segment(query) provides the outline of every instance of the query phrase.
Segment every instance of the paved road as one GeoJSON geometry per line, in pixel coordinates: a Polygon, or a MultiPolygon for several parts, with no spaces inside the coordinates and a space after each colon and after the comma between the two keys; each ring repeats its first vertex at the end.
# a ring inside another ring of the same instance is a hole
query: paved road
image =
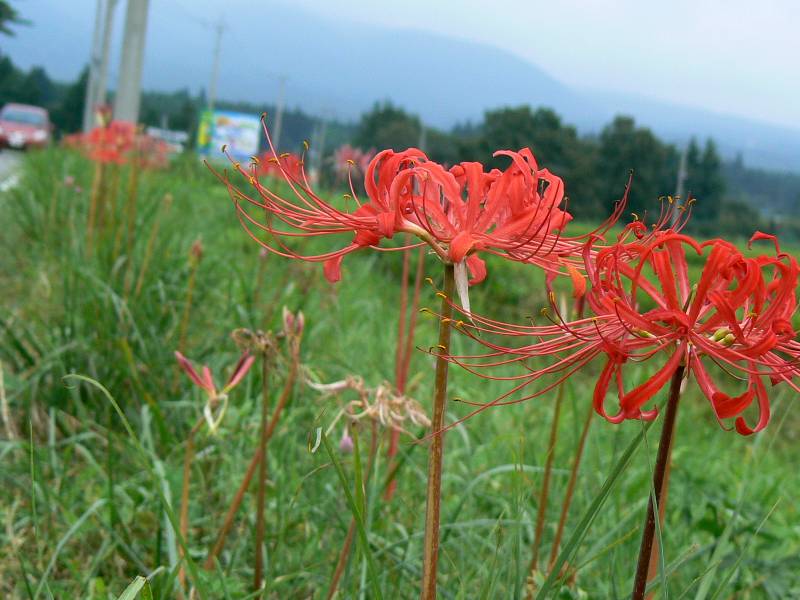
{"type": "Polygon", "coordinates": [[[16,168],[21,159],[22,155],[19,151],[7,150],[0,150],[0,192],[8,189],[16,183],[16,168]]]}

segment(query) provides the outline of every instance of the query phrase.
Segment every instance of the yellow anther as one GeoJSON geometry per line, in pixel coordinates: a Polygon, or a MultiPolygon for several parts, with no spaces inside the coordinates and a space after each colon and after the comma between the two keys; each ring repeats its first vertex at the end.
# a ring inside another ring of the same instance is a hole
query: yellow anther
{"type": "Polygon", "coordinates": [[[350,165],[355,166],[355,161],[351,159],[347,159],[346,163],[347,162],[350,165]]]}
{"type": "Polygon", "coordinates": [[[308,151],[310,147],[310,143],[306,140],[305,141],[304,139],[303,144],[305,151],[308,151]]]}
{"type": "Polygon", "coordinates": [[[723,340],[727,336],[732,333],[729,327],[722,327],[717,329],[713,335],[712,334],[711,340],[715,342],[719,342],[723,340]]]}
{"type": "Polygon", "coordinates": [[[631,214],[633,217],[635,221],[639,221],[640,219],[637,213],[633,212],[631,214]]]}
{"type": "Polygon", "coordinates": [[[656,336],[653,334],[647,331],[640,328],[634,328],[632,330],[634,334],[642,338],[650,339],[654,339],[656,336]]]}
{"type": "Polygon", "coordinates": [[[447,299],[447,296],[442,292],[440,291],[436,293],[436,296],[441,298],[443,299],[447,299]]]}
{"type": "Polygon", "coordinates": [[[279,154],[280,158],[286,158],[290,156],[290,153],[286,152],[279,154]]]}
{"type": "Polygon", "coordinates": [[[352,196],[350,194],[346,193],[344,195],[343,193],[343,198],[346,200],[352,199],[352,196]]]}

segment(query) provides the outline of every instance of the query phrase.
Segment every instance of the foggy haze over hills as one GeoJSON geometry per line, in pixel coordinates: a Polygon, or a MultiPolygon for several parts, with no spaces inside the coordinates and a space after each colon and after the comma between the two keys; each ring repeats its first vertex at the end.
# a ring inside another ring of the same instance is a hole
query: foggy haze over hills
{"type": "MultiPolygon", "coordinates": [[[[277,76],[287,76],[286,97],[289,106],[346,120],[354,119],[377,101],[387,99],[420,116],[428,124],[445,129],[465,120],[478,121],[486,109],[524,104],[551,107],[583,133],[596,133],[617,114],[630,114],[668,141],[684,144],[690,136],[715,138],[723,155],[730,158],[740,152],[747,165],[800,172],[800,130],[628,94],[569,87],[539,67],[507,51],[486,45],[416,30],[371,26],[317,16],[285,5],[271,3],[226,18],[227,27],[222,44],[219,96],[227,100],[246,100],[254,103],[273,102],[277,95],[277,76]]],[[[189,3],[152,0],[144,69],[144,87],[152,90],[199,89],[208,86],[214,33],[196,19],[189,3]]],[[[83,1],[72,3],[20,3],[20,11],[33,25],[17,28],[16,38],[4,39],[2,50],[22,66],[42,65],[58,79],[74,79],[87,60],[92,30],[93,2],[83,1]],[[81,34],[82,44],[74,43],[76,32],[81,34]],[[59,47],[57,54],[47,48],[59,47]]],[[[118,9],[116,25],[119,30],[125,11],[118,9]]],[[[648,89],[647,96],[659,97],[659,90],[648,89]]],[[[117,50],[121,36],[118,31],[114,43],[117,50]]],[[[116,51],[111,65],[117,65],[116,51]]]]}

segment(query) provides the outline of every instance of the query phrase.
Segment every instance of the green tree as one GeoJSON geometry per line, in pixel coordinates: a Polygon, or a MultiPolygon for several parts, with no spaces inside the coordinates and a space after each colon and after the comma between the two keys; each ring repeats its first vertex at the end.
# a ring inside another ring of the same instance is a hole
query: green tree
{"type": "Polygon", "coordinates": [[[373,147],[380,149],[390,148],[399,151],[418,146],[421,138],[422,126],[418,117],[409,114],[389,102],[376,104],[372,110],[362,115],[354,137],[354,144],[363,148],[373,147]]]}
{"type": "Polygon", "coordinates": [[[661,210],[659,198],[672,193],[677,172],[678,155],[674,147],[662,144],[649,129],[637,127],[632,117],[619,116],[601,132],[599,139],[599,157],[595,174],[601,190],[601,197],[609,199],[620,198],[629,172],[633,170],[633,181],[629,198],[629,211],[636,213],[642,218],[647,214],[651,223],[661,210]]]}
{"type": "Polygon", "coordinates": [[[600,196],[596,178],[592,175],[597,156],[596,145],[590,140],[581,139],[573,126],[565,125],[558,114],[547,108],[532,109],[528,105],[485,112],[483,125],[472,132],[473,144],[466,144],[463,159],[489,161],[492,166],[505,167],[509,159],[502,157],[491,159],[491,154],[500,149],[518,150],[527,147],[533,151],[540,168],[547,168],[563,179],[568,200],[568,207],[578,219],[584,220],[608,210],[600,196]]]}
{"type": "MultiPolygon", "coordinates": [[[[574,127],[563,125],[559,116],[552,109],[540,108],[533,112],[529,106],[512,107],[486,112],[483,126],[480,147],[484,155],[483,160],[487,160],[496,149],[518,150],[525,147],[530,147],[538,161],[557,173],[570,168],[575,160],[577,147],[579,143],[577,133],[574,127]]],[[[508,160],[500,158],[494,161],[496,166],[507,164],[508,160]]]]}
{"type": "Polygon", "coordinates": [[[85,95],[88,79],[88,68],[84,68],[81,73],[77,81],[67,87],[61,100],[51,116],[53,123],[58,131],[62,133],[71,133],[80,130],[82,123],[83,108],[85,101],[85,95]]]}
{"type": "Polygon", "coordinates": [[[34,67],[22,78],[17,91],[17,99],[21,102],[47,107],[51,106],[56,98],[56,90],[54,85],[42,67],[34,67]]]}
{"type": "Polygon", "coordinates": [[[708,139],[702,153],[696,164],[689,168],[688,188],[696,200],[693,209],[693,218],[700,225],[712,224],[718,220],[726,191],[725,181],[722,173],[720,160],[713,140],[708,139]]]}
{"type": "Polygon", "coordinates": [[[21,19],[16,9],[6,0],[0,0],[0,34],[9,36],[13,36],[14,32],[10,29],[10,25],[19,24],[27,24],[27,21],[21,19]]]}
{"type": "Polygon", "coordinates": [[[16,93],[19,88],[22,77],[22,73],[18,70],[7,56],[0,56],[0,106],[8,102],[16,99],[16,93]]]}

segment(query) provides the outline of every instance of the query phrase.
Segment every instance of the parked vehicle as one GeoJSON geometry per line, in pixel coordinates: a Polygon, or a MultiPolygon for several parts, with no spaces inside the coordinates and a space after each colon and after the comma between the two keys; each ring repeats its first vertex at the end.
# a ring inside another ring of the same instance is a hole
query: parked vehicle
{"type": "Polygon", "coordinates": [[[50,143],[53,129],[49,116],[48,111],[40,107],[22,104],[8,103],[0,111],[0,146],[8,146],[12,148],[23,149],[31,147],[43,147],[50,143]]]}

